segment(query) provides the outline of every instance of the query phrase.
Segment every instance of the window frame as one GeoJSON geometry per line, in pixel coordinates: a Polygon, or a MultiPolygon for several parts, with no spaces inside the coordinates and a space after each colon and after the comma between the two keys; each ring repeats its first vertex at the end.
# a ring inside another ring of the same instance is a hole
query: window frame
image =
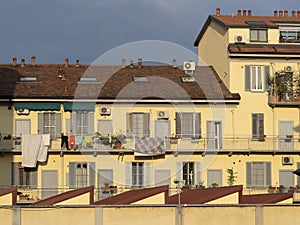
{"type": "Polygon", "coordinates": [[[261,139],[264,135],[265,126],[264,123],[264,113],[253,113],[251,114],[252,132],[252,139],[255,140],[261,139]]]}
{"type": "Polygon", "coordinates": [[[130,136],[130,135],[142,137],[150,137],[150,113],[140,112],[129,112],[131,113],[127,113],[126,119],[127,118],[126,122],[127,130],[127,135],[125,136],[130,136]],[[139,124],[140,128],[135,127],[139,124]],[[140,116],[141,116],[141,118],[137,118],[140,116]]]}
{"type": "Polygon", "coordinates": [[[182,180],[186,182],[184,183],[189,186],[190,185],[194,185],[195,183],[195,163],[193,162],[183,162],[182,167],[182,180]],[[192,172],[192,177],[190,177],[190,175],[192,172]]]}
{"type": "Polygon", "coordinates": [[[190,139],[188,138],[196,139],[200,139],[201,137],[201,113],[199,112],[176,112],[176,136],[183,139],[190,139]],[[183,133],[183,128],[187,129],[187,118],[183,118],[188,115],[191,114],[192,114],[192,128],[191,126],[192,132],[190,133],[183,133]]]}
{"type": "Polygon", "coordinates": [[[264,28],[250,28],[250,42],[268,42],[268,29],[264,28]],[[261,40],[260,35],[261,37],[260,33],[263,31],[265,34],[266,40],[261,40]],[[257,39],[253,39],[253,35],[252,32],[256,32],[256,35],[257,39]]]}
{"type": "Polygon", "coordinates": [[[246,162],[246,186],[249,188],[260,189],[269,187],[271,184],[272,180],[271,176],[272,176],[271,166],[271,162],[259,161],[254,161],[252,162],[246,162]],[[256,168],[253,168],[255,164],[260,165],[264,166],[263,167],[261,170],[263,171],[263,174],[254,174],[255,171],[252,171],[256,168]],[[261,176],[262,180],[262,184],[258,184],[258,177],[254,177],[255,175],[257,176],[261,176]]]}
{"type": "Polygon", "coordinates": [[[137,187],[143,187],[144,185],[144,178],[145,174],[144,167],[144,162],[132,162],[131,167],[132,165],[131,170],[132,182],[132,186],[137,187]]]}

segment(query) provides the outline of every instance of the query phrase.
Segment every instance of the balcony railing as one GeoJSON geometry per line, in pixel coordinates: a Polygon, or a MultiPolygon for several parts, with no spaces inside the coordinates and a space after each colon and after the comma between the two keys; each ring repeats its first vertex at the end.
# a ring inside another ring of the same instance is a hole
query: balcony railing
{"type": "MultiPolygon", "coordinates": [[[[251,136],[243,135],[225,135],[221,138],[219,137],[209,138],[205,135],[201,135],[201,138],[197,139],[191,138],[165,138],[165,151],[178,151],[176,150],[184,151],[207,152],[211,151],[226,152],[245,152],[249,153],[254,152],[268,152],[272,153],[277,152],[295,152],[300,151],[300,137],[297,133],[297,136],[293,135],[289,135],[282,137],[278,136],[266,135],[260,138],[252,138],[251,136]]],[[[130,151],[134,150],[134,143],[133,139],[128,137],[121,146],[116,146],[116,143],[107,141],[103,141],[98,138],[88,138],[89,142],[82,141],[80,144],[74,144],[71,146],[70,142],[68,147],[64,145],[61,149],[61,139],[51,140],[51,146],[49,147],[49,151],[65,150],[86,151],[126,151],[130,151]]],[[[0,145],[0,150],[22,150],[22,141],[18,138],[13,138],[10,140],[1,140],[0,145]]]]}

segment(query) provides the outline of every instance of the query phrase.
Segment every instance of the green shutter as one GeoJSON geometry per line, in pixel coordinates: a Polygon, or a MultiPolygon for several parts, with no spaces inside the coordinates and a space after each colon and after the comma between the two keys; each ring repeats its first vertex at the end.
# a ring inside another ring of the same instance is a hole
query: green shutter
{"type": "Polygon", "coordinates": [[[251,89],[251,80],[250,71],[250,67],[251,66],[247,65],[245,67],[245,91],[250,91],[251,89]]]}
{"type": "Polygon", "coordinates": [[[44,123],[43,117],[43,113],[38,113],[38,134],[43,134],[43,121],[44,123]]]}
{"type": "Polygon", "coordinates": [[[143,116],[143,136],[145,137],[149,137],[150,135],[150,129],[149,125],[150,123],[150,113],[144,113],[143,116]]]}
{"type": "Polygon", "coordinates": [[[265,76],[264,76],[265,78],[264,83],[264,87],[265,91],[271,90],[270,89],[270,84],[271,86],[270,81],[271,81],[270,76],[270,66],[264,66],[264,72],[265,76]]]}
{"type": "Polygon", "coordinates": [[[96,166],[95,162],[89,162],[89,184],[90,186],[93,185],[95,186],[95,173],[96,175],[95,170],[96,169],[95,166],[96,166]]]}
{"type": "Polygon", "coordinates": [[[269,187],[271,184],[271,162],[266,162],[265,164],[266,178],[266,183],[265,181],[266,187],[269,187]]]}
{"type": "Polygon", "coordinates": [[[258,114],[252,114],[252,138],[259,138],[258,129],[258,114]]]}
{"type": "Polygon", "coordinates": [[[247,187],[251,187],[252,185],[252,176],[251,178],[252,174],[252,163],[250,162],[246,162],[246,185],[247,187]]]}
{"type": "Polygon", "coordinates": [[[177,112],[176,113],[175,117],[176,123],[176,136],[177,134],[180,139],[181,137],[181,114],[177,112]]]}
{"type": "Polygon", "coordinates": [[[61,113],[56,113],[56,138],[60,137],[62,132],[62,118],[61,113]]]}
{"type": "Polygon", "coordinates": [[[12,173],[11,180],[12,178],[11,183],[13,185],[19,185],[19,162],[12,162],[11,167],[12,165],[12,173]]]}
{"type": "Polygon", "coordinates": [[[74,162],[69,162],[69,188],[76,188],[76,163],[74,162]]]}
{"type": "Polygon", "coordinates": [[[258,126],[259,137],[264,135],[264,114],[258,114],[258,118],[259,124],[258,123],[259,128],[258,126]]]}
{"type": "Polygon", "coordinates": [[[88,133],[89,135],[93,135],[94,133],[94,112],[89,112],[88,115],[88,133]]]}
{"type": "Polygon", "coordinates": [[[126,132],[128,136],[131,135],[132,135],[132,127],[133,129],[132,125],[133,121],[132,122],[133,118],[133,114],[132,113],[128,113],[127,112],[126,117],[127,126],[126,124],[127,128],[126,126],[126,132]]]}
{"type": "Polygon", "coordinates": [[[195,133],[194,131],[195,135],[194,138],[201,138],[201,113],[195,113],[195,133]]]}

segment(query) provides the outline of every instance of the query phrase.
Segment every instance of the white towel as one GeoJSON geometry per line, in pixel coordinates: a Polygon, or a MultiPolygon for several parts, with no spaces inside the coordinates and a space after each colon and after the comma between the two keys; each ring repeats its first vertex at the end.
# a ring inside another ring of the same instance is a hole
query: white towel
{"type": "Polygon", "coordinates": [[[41,139],[41,143],[40,148],[38,154],[37,161],[42,162],[46,162],[47,160],[47,154],[48,148],[50,145],[50,134],[43,134],[41,139]]]}
{"type": "Polygon", "coordinates": [[[36,167],[37,158],[38,156],[41,145],[42,140],[42,136],[40,135],[33,135],[23,134],[22,137],[22,141],[23,145],[22,150],[22,166],[27,167],[36,167]]]}

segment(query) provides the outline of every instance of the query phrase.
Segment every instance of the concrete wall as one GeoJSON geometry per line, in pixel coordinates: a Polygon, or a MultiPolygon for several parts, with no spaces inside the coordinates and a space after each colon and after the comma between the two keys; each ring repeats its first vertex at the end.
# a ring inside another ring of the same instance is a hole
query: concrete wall
{"type": "Polygon", "coordinates": [[[176,206],[143,206],[91,207],[51,207],[47,208],[41,207],[34,207],[36,208],[26,207],[20,208],[20,212],[14,208],[0,208],[0,216],[7,220],[2,220],[1,224],[6,225],[41,225],[39,224],[48,225],[82,224],[89,225],[141,225],[139,224],[148,225],[156,224],[173,225],[197,225],[201,224],[212,225],[220,224],[225,225],[267,225],[280,224],[291,225],[300,223],[300,217],[296,216],[300,209],[299,205],[216,205],[212,206],[183,206],[179,212],[176,206]]]}

